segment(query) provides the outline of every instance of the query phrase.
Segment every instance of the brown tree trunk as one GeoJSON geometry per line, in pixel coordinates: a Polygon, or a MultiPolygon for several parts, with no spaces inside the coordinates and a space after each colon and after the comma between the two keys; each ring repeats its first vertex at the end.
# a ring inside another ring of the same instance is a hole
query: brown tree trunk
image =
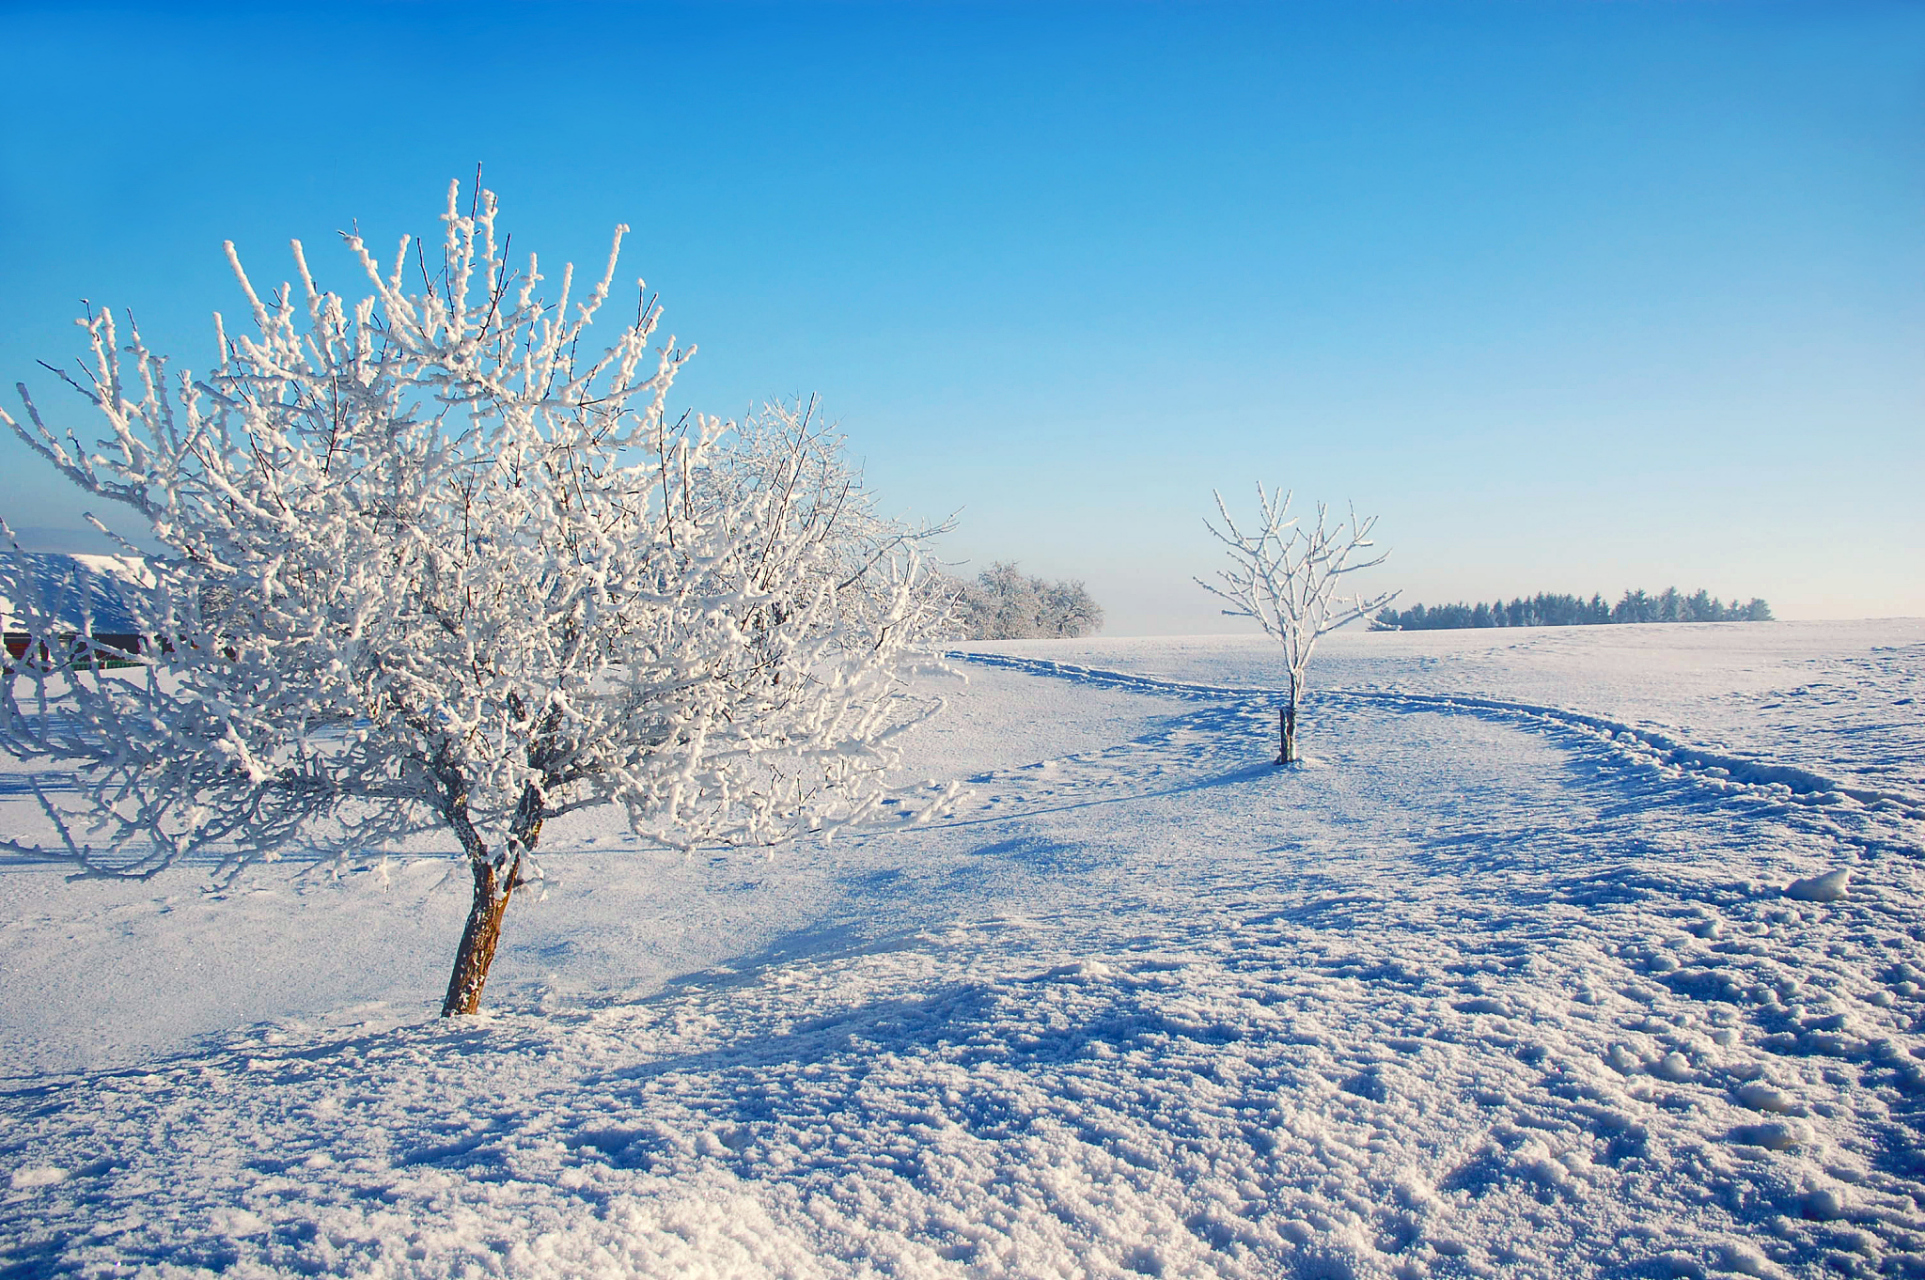
{"type": "Polygon", "coordinates": [[[477,1013],[490,967],[497,948],[507,905],[515,889],[519,887],[523,856],[534,849],[542,829],[545,800],[540,789],[531,785],[520,799],[511,827],[509,841],[513,855],[504,870],[492,859],[467,817],[464,795],[449,807],[448,817],[469,856],[474,879],[474,896],[440,1014],[445,1017],[477,1013]]]}
{"type": "Polygon", "coordinates": [[[491,861],[473,862],[474,896],[441,1012],[443,1017],[476,1013],[479,1007],[488,972],[495,954],[506,909],[516,883],[519,867],[519,858],[503,874],[491,861]]]}

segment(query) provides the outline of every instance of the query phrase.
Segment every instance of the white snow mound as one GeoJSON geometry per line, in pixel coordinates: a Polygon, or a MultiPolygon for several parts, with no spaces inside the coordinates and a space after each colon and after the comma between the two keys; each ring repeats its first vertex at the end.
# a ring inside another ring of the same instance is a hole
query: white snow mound
{"type": "Polygon", "coordinates": [[[1787,897],[1799,901],[1819,903],[1837,902],[1848,896],[1850,873],[1849,868],[1840,868],[1812,877],[1797,879],[1787,886],[1785,893],[1787,897]]]}

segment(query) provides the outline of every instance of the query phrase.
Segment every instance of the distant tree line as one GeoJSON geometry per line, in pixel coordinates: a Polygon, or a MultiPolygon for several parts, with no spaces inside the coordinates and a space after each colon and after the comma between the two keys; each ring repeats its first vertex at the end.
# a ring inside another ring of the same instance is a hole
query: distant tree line
{"type": "Polygon", "coordinates": [[[1103,624],[1104,613],[1079,580],[1049,581],[1022,573],[1015,562],[994,562],[972,581],[951,578],[954,600],[951,614],[957,633],[968,639],[1072,638],[1096,633],[1103,624]]]}
{"type": "Polygon", "coordinates": [[[1654,595],[1640,589],[1626,592],[1613,606],[1598,593],[1587,599],[1574,595],[1541,593],[1533,597],[1477,604],[1458,603],[1427,607],[1419,603],[1405,610],[1385,609],[1374,617],[1372,629],[1411,630],[1681,622],[1770,621],[1773,617],[1765,600],[1756,597],[1745,603],[1722,601],[1702,590],[1686,596],[1673,587],[1654,595]]]}

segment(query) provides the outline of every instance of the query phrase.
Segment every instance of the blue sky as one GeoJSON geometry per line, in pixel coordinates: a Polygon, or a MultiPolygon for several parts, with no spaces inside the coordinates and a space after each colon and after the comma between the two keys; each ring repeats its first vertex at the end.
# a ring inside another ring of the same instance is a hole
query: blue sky
{"type": "MultiPolygon", "coordinates": [[[[433,228],[446,182],[483,164],[519,247],[599,265],[614,222],[633,225],[624,272],[662,291],[669,328],[701,349],[677,390],[680,403],[733,416],[758,399],[819,391],[891,509],[960,518],[946,555],[1086,579],[1121,634],[1229,629],[1190,579],[1215,559],[1201,523],[1216,487],[1240,499],[1258,478],[1375,512],[1393,559],[1372,577],[1411,601],[1668,585],[1768,598],[1782,617],[1925,615],[1925,5],[1527,2],[1454,4],[860,3],[0,6],[0,372],[60,403],[36,359],[71,360],[78,298],[132,309],[152,344],[198,366],[212,354],[211,311],[238,311],[219,242],[232,237],[259,279],[287,272],[286,240],[301,237],[327,285],[353,282],[333,233],[355,221],[376,242],[433,228]]],[[[16,444],[0,445],[0,513],[21,527],[73,527],[75,506],[16,444]]]]}

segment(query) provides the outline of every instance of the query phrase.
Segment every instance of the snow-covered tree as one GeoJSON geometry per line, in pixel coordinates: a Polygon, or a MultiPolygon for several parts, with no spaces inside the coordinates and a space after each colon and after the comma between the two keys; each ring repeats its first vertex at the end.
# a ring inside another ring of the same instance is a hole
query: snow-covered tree
{"type": "Polygon", "coordinates": [[[1093,634],[1102,628],[1104,613],[1080,580],[1068,579],[1052,582],[1023,573],[1015,562],[994,562],[973,581],[949,580],[957,629],[968,639],[1072,638],[1093,634]]]}
{"type": "Polygon", "coordinates": [[[1288,680],[1285,705],[1279,710],[1280,766],[1297,761],[1296,735],[1299,710],[1305,694],[1308,664],[1318,640],[1333,630],[1375,612],[1395,598],[1396,591],[1370,597],[1336,594],[1345,575],[1382,564],[1389,552],[1352,564],[1352,556],[1373,546],[1369,536],[1377,517],[1359,518],[1352,507],[1348,521],[1330,525],[1326,505],[1318,503],[1314,526],[1304,527],[1288,513],[1292,495],[1287,491],[1279,497],[1258,484],[1259,518],[1248,530],[1236,524],[1219,492],[1214,494],[1223,527],[1206,520],[1206,528],[1227,547],[1232,567],[1218,571],[1219,585],[1198,577],[1198,584],[1229,603],[1225,616],[1251,618],[1284,647],[1288,680]]]}
{"type": "Polygon", "coordinates": [[[653,341],[660,311],[644,290],[603,347],[589,329],[610,303],[623,227],[603,272],[580,299],[571,266],[548,302],[536,257],[512,265],[489,191],[462,202],[451,184],[440,246],[402,242],[387,267],[353,234],[344,237],[371,292],[355,302],[320,287],[295,241],[296,281],[262,297],[227,246],[255,333],[220,333],[220,363],[202,378],[175,371],[104,310],[86,315],[92,358],[66,380],[93,404],[106,429],[96,445],[49,423],[22,385],[26,422],[0,418],[89,498],[118,507],[142,528],[145,589],[126,592],[142,651],[105,648],[45,599],[25,557],[0,555],[0,589],[18,623],[63,660],[12,662],[0,683],[0,747],[75,770],[79,800],[41,792],[54,852],[88,875],[145,876],[190,858],[215,860],[226,874],[294,845],[354,851],[437,828],[457,841],[473,874],[473,899],[442,1013],[476,1010],[511,895],[532,878],[544,823],[588,805],[620,805],[634,831],[663,845],[767,843],[878,814],[896,735],[933,709],[905,692],[903,673],[944,601],[926,585],[914,532],[881,517],[811,410],[778,406],[739,425],[666,410],[671,381],[693,350],[653,341]]]}
{"type": "Polygon", "coordinates": [[[1041,621],[1047,635],[1059,638],[1075,638],[1095,634],[1101,630],[1104,622],[1104,611],[1089,593],[1082,580],[1064,579],[1045,584],[1038,594],[1042,604],[1041,621]]]}

